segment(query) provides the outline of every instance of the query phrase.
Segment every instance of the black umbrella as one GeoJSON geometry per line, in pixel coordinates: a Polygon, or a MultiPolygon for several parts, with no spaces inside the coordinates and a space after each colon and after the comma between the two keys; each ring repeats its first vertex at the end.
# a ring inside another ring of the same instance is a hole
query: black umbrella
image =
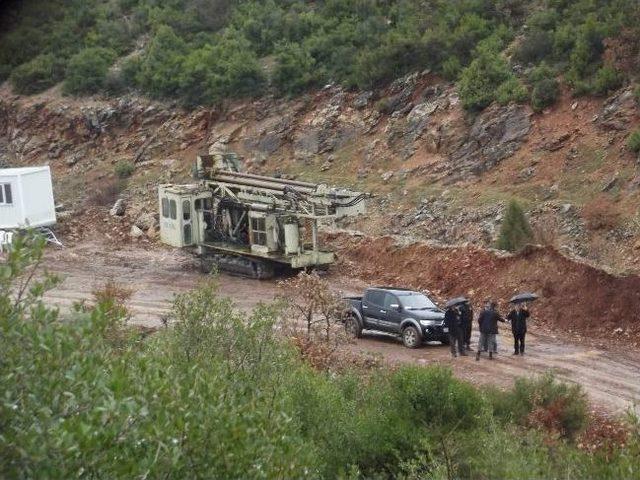
{"type": "Polygon", "coordinates": [[[533,293],[521,293],[511,298],[509,302],[512,303],[516,304],[521,303],[537,300],[539,296],[533,293]]]}
{"type": "Polygon", "coordinates": [[[446,308],[452,307],[457,305],[462,304],[469,302],[468,298],[462,297],[456,297],[452,299],[451,299],[446,302],[445,307],[446,308]]]}

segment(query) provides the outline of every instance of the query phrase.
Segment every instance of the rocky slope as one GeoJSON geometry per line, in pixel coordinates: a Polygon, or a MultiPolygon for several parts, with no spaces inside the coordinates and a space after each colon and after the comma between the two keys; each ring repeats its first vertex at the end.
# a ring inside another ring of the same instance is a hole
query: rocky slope
{"type": "Polygon", "coordinates": [[[290,99],[262,98],[252,101],[229,103],[224,108],[187,110],[134,97],[72,99],[61,96],[56,88],[32,97],[15,96],[5,84],[0,90],[0,163],[9,166],[49,163],[54,171],[56,198],[68,210],[62,220],[69,242],[93,230],[119,240],[129,236],[132,223],[140,228],[131,233],[147,242],[154,238],[155,187],[159,182],[187,180],[197,151],[231,149],[243,156],[247,170],[348,185],[374,193],[370,215],[347,226],[373,235],[394,234],[426,239],[445,244],[469,244],[485,247],[493,245],[506,201],[516,197],[526,206],[540,243],[553,245],[616,272],[637,272],[640,268],[637,208],[640,184],[636,157],[626,147],[626,136],[640,124],[638,105],[629,87],[606,99],[573,99],[565,95],[553,109],[534,115],[527,106],[495,104],[474,117],[463,112],[454,87],[425,72],[401,78],[382,91],[348,92],[331,84],[316,93],[290,99]],[[116,166],[125,160],[136,167],[126,184],[116,181],[116,166]],[[124,215],[112,217],[106,212],[119,195],[127,206],[124,215]]]}

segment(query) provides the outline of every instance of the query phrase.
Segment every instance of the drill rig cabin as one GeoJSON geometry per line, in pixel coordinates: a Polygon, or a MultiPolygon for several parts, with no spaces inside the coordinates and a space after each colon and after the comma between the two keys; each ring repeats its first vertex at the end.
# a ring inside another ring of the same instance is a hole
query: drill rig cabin
{"type": "Polygon", "coordinates": [[[330,222],[340,218],[364,213],[367,194],[329,187],[324,185],[239,172],[237,156],[227,153],[214,156],[201,154],[197,158],[195,172],[197,183],[185,185],[166,184],[159,186],[160,231],[162,242],[175,247],[195,247],[205,271],[210,271],[215,264],[222,270],[260,279],[266,279],[285,269],[325,268],[335,261],[335,253],[321,249],[318,237],[319,222],[330,222]]]}

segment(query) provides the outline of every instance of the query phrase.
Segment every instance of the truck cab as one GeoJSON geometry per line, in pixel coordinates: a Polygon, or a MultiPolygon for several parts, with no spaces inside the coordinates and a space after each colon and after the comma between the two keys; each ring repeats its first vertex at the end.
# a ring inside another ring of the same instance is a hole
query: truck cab
{"type": "Polygon", "coordinates": [[[362,297],[349,297],[349,314],[345,322],[345,328],[350,335],[357,337],[361,335],[363,330],[379,331],[399,335],[408,348],[417,348],[425,341],[439,341],[443,343],[448,343],[448,332],[443,325],[444,319],[444,312],[427,296],[420,292],[406,289],[391,287],[373,287],[366,290],[362,297]]]}

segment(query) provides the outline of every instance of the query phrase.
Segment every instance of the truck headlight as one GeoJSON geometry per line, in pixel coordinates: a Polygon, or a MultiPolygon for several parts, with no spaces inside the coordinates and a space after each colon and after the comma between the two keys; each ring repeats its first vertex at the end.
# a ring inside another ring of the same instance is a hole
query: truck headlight
{"type": "Polygon", "coordinates": [[[440,323],[439,322],[438,320],[420,320],[420,324],[425,327],[431,327],[436,326],[440,323]]]}

